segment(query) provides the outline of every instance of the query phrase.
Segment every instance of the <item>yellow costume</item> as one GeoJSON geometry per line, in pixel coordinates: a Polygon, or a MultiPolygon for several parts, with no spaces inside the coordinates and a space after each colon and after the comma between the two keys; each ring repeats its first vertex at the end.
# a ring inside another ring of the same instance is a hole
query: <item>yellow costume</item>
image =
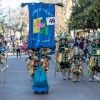
{"type": "Polygon", "coordinates": [[[72,79],[75,83],[76,81],[79,82],[79,78],[80,74],[82,77],[84,75],[83,72],[83,67],[81,63],[82,62],[82,58],[81,57],[83,53],[78,47],[74,47],[73,51],[72,64],[72,69],[71,67],[72,75],[72,79]]]}

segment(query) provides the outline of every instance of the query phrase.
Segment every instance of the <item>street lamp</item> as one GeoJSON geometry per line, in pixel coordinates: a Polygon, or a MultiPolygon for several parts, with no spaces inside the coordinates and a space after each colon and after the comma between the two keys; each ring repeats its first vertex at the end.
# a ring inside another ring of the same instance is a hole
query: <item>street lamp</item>
{"type": "Polygon", "coordinates": [[[9,34],[11,37],[11,32],[10,21],[10,0],[9,1],[9,34]]]}
{"type": "MultiPolygon", "coordinates": [[[[73,0],[72,1],[72,13],[73,11],[73,7],[75,4],[75,2],[73,2],[77,0],[73,0]]],[[[75,29],[73,29],[73,38],[75,38],[75,29]]]]}

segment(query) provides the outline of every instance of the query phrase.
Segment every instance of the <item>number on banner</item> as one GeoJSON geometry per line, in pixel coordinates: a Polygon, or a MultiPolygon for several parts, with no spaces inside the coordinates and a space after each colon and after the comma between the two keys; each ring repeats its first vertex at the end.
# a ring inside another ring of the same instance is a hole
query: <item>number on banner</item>
{"type": "Polygon", "coordinates": [[[48,17],[46,18],[47,24],[48,25],[56,25],[57,23],[57,19],[54,17],[48,17]]]}
{"type": "Polygon", "coordinates": [[[49,23],[55,23],[55,19],[53,18],[49,20],[49,23]]]}

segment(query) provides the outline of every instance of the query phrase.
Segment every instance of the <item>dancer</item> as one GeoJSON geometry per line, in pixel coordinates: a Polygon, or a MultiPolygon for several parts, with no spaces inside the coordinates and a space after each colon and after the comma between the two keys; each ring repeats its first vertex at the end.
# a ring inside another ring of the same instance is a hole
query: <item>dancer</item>
{"type": "Polygon", "coordinates": [[[90,79],[89,79],[91,83],[94,79],[94,75],[97,75],[98,77],[98,82],[100,82],[100,32],[95,32],[94,35],[94,41],[91,46],[91,55],[90,59],[89,66],[88,70],[90,79]]]}
{"type": "Polygon", "coordinates": [[[81,61],[82,63],[82,58],[81,57],[83,53],[82,50],[80,50],[76,45],[73,50],[72,64],[72,69],[71,67],[72,75],[72,81],[75,82],[79,82],[79,76],[81,75],[82,77],[83,73],[83,67],[81,61]]]}
{"type": "Polygon", "coordinates": [[[59,50],[57,53],[56,59],[58,59],[58,61],[61,67],[61,70],[63,77],[64,80],[69,79],[70,79],[70,68],[71,68],[70,64],[70,60],[71,56],[70,51],[68,46],[68,42],[66,38],[63,37],[61,40],[61,45],[60,43],[59,47],[58,51],[59,50]],[[66,71],[68,71],[67,79],[66,77],[66,71]]]}

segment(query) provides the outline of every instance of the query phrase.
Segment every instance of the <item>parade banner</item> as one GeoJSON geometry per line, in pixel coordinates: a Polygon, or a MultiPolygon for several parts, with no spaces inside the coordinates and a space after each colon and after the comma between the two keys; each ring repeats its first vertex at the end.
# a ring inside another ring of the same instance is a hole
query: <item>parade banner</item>
{"type": "Polygon", "coordinates": [[[29,11],[29,38],[28,47],[31,48],[41,48],[39,47],[46,48],[54,48],[55,44],[54,46],[54,32],[55,26],[53,25],[47,25],[47,23],[46,18],[51,17],[55,17],[55,4],[51,4],[37,3],[31,4],[33,3],[29,3],[28,5],[29,11]]]}
{"type": "Polygon", "coordinates": [[[48,17],[46,18],[47,24],[48,25],[56,25],[57,23],[57,19],[54,17],[48,17]]]}

